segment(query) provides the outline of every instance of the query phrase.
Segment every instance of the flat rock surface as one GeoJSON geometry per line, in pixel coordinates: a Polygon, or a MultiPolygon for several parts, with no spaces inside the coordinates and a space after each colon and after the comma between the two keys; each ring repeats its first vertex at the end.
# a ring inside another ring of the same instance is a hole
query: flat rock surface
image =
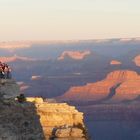
{"type": "Polygon", "coordinates": [[[0,79],[0,98],[9,99],[13,98],[13,99],[19,95],[19,87],[14,80],[10,79],[0,79]]]}

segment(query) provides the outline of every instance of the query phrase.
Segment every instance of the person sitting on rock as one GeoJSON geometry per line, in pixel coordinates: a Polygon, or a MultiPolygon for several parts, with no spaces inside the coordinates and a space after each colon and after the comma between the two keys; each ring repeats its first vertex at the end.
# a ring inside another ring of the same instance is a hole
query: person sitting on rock
{"type": "Polygon", "coordinates": [[[19,103],[24,103],[26,100],[25,96],[23,95],[25,94],[19,94],[21,95],[17,96],[17,99],[19,103]]]}

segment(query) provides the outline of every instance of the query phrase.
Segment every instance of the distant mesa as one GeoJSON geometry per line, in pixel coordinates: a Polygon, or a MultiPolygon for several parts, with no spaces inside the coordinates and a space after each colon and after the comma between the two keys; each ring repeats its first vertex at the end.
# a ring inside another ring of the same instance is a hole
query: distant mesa
{"type": "Polygon", "coordinates": [[[137,56],[133,59],[135,60],[133,60],[137,67],[138,65],[140,68],[140,55],[137,56]]]}
{"type": "Polygon", "coordinates": [[[140,41],[140,37],[138,37],[134,39],[136,40],[134,41],[140,41]]]}
{"type": "Polygon", "coordinates": [[[31,80],[38,80],[42,78],[42,76],[38,75],[37,76],[33,76],[32,75],[31,80]]]}
{"type": "Polygon", "coordinates": [[[32,47],[30,46],[34,43],[30,41],[13,41],[11,42],[0,42],[0,48],[7,49],[12,49],[21,48],[25,48],[32,47]]]}
{"type": "Polygon", "coordinates": [[[96,39],[95,42],[98,43],[105,43],[110,41],[112,39],[96,39]]]}
{"type": "Polygon", "coordinates": [[[63,95],[59,97],[59,99],[64,100],[83,101],[96,101],[106,99],[114,101],[132,100],[138,97],[139,94],[140,96],[140,88],[139,84],[140,80],[140,76],[134,71],[124,70],[117,70],[119,71],[114,71],[108,74],[106,78],[98,82],[92,83],[87,83],[86,85],[82,86],[78,86],[72,87],[63,95]],[[111,89],[116,86],[115,93],[112,93],[111,89]],[[115,94],[111,96],[110,96],[111,94],[115,94]]]}
{"type": "Polygon", "coordinates": [[[30,86],[26,85],[23,85],[20,87],[20,91],[24,91],[28,89],[30,86]]]}
{"type": "Polygon", "coordinates": [[[110,63],[110,65],[121,65],[122,63],[121,62],[116,60],[112,60],[110,63]]]}
{"type": "Polygon", "coordinates": [[[58,58],[58,60],[63,60],[67,57],[69,57],[76,60],[81,60],[85,58],[87,56],[91,54],[91,52],[89,51],[64,51],[58,58]]]}
{"type": "Polygon", "coordinates": [[[135,37],[137,38],[122,38],[121,37],[120,42],[125,42],[123,43],[127,42],[125,43],[129,42],[133,42],[131,41],[138,42],[140,41],[140,37],[135,37]]]}
{"type": "MultiPolygon", "coordinates": [[[[33,46],[34,44],[38,44],[42,45],[46,44],[44,45],[50,44],[54,44],[61,43],[58,41],[8,41],[4,42],[0,42],[0,48],[10,50],[8,51],[12,51],[16,49],[29,48],[33,46]]],[[[65,41],[61,42],[63,43],[65,43],[65,41]]]]}
{"type": "Polygon", "coordinates": [[[15,56],[7,57],[0,57],[0,61],[5,62],[3,63],[13,62],[18,60],[25,61],[36,61],[36,59],[25,57],[17,56],[19,55],[13,55],[15,56]]]}
{"type": "Polygon", "coordinates": [[[121,38],[120,41],[123,42],[129,42],[135,40],[134,38],[121,38]]]}
{"type": "Polygon", "coordinates": [[[19,86],[24,84],[24,82],[22,81],[18,81],[20,82],[16,82],[19,86]]]}
{"type": "Polygon", "coordinates": [[[81,75],[80,71],[78,74],[78,72],[76,73],[72,73],[75,75],[81,75]]]}
{"type": "Polygon", "coordinates": [[[25,83],[21,81],[19,82],[17,82],[17,84],[19,87],[21,92],[22,92],[28,89],[30,86],[25,83]]]}

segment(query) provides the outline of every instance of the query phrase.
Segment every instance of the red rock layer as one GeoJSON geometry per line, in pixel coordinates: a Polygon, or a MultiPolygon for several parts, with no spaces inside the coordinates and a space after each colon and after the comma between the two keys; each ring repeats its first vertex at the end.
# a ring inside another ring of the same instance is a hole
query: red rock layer
{"type": "Polygon", "coordinates": [[[139,81],[140,83],[140,77],[135,71],[123,70],[120,70],[112,72],[111,73],[107,75],[107,77],[103,80],[98,82],[92,83],[87,83],[86,85],[82,86],[71,87],[64,95],[60,97],[60,99],[69,100],[79,100],[83,101],[90,100],[100,100],[106,98],[110,93],[111,88],[112,88],[117,85],[120,84],[115,90],[116,90],[116,92],[114,96],[113,95],[111,99],[108,100],[118,101],[128,99],[135,99],[139,94],[140,96],[140,86],[139,81]]]}

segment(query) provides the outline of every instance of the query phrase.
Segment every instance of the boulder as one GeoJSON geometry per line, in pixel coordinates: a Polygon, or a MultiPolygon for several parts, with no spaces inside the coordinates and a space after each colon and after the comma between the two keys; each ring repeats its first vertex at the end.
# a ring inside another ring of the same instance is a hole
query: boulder
{"type": "Polygon", "coordinates": [[[79,138],[84,137],[83,130],[78,128],[72,128],[71,133],[71,137],[75,137],[79,138]]]}
{"type": "Polygon", "coordinates": [[[56,131],[55,136],[59,138],[65,138],[70,137],[71,129],[72,128],[64,128],[60,129],[56,129],[58,130],[56,131]]]}

